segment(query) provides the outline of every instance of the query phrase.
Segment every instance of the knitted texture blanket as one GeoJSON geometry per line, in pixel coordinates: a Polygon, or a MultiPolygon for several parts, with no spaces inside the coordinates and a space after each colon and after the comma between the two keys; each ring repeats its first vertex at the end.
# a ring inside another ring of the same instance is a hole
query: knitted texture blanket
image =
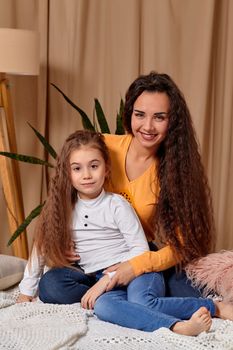
{"type": "Polygon", "coordinates": [[[151,333],[134,330],[121,327],[98,320],[94,317],[88,321],[88,330],[85,336],[80,338],[78,342],[78,347],[72,347],[72,350],[85,350],[89,349],[102,350],[173,350],[233,350],[233,321],[223,321],[218,319],[214,319],[211,329],[208,333],[204,332],[196,337],[177,335],[165,327],[151,333]]]}
{"type": "Polygon", "coordinates": [[[81,309],[80,304],[66,305],[61,305],[45,304],[38,302],[15,304],[15,294],[10,295],[2,292],[0,294],[0,349],[9,350],[44,350],[67,349],[79,339],[87,330],[87,315],[85,311],[81,309]]]}
{"type": "Polygon", "coordinates": [[[208,333],[203,332],[199,336],[195,337],[182,336],[174,333],[167,329],[163,328],[150,333],[125,328],[98,320],[91,312],[87,312],[80,307],[80,304],[66,305],[60,305],[44,304],[38,301],[31,303],[14,304],[17,294],[17,289],[7,293],[3,292],[0,293],[0,349],[9,350],[49,350],[53,349],[72,350],[88,350],[92,349],[99,350],[172,350],[233,350],[233,322],[214,319],[211,329],[208,333]]]}

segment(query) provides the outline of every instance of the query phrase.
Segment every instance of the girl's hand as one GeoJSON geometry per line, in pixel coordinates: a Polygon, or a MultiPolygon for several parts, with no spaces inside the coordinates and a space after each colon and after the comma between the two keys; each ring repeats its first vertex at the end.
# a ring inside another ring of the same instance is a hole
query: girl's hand
{"type": "Polygon", "coordinates": [[[121,263],[110,267],[104,271],[104,273],[109,272],[116,271],[115,275],[113,276],[106,289],[106,291],[110,291],[111,290],[115,287],[121,285],[121,286],[125,286],[129,284],[136,276],[135,275],[132,267],[128,261],[121,263]]]}
{"type": "Polygon", "coordinates": [[[65,256],[68,261],[72,263],[76,262],[76,261],[80,260],[80,256],[76,253],[74,244],[72,243],[70,246],[70,250],[66,251],[65,252],[65,256]]]}
{"type": "Polygon", "coordinates": [[[20,294],[16,301],[16,303],[30,302],[35,301],[35,298],[33,297],[22,294],[20,294]]]}
{"type": "Polygon", "coordinates": [[[100,279],[95,285],[88,290],[82,298],[81,301],[81,306],[86,309],[93,309],[96,299],[105,292],[108,284],[110,280],[110,276],[106,275],[100,279]]]}

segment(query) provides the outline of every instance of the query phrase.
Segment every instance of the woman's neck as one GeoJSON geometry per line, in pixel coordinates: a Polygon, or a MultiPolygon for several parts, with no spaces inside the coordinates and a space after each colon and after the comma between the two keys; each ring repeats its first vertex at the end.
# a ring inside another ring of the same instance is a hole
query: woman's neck
{"type": "Polygon", "coordinates": [[[128,156],[130,153],[130,157],[136,160],[141,161],[150,161],[155,159],[156,151],[157,151],[154,147],[150,148],[144,147],[139,143],[135,137],[133,137],[128,150],[128,156]]]}
{"type": "Polygon", "coordinates": [[[142,175],[151,165],[154,162],[155,158],[155,149],[145,148],[140,145],[134,137],[133,137],[126,156],[125,165],[125,170],[129,181],[132,181],[136,179],[142,175]]]}

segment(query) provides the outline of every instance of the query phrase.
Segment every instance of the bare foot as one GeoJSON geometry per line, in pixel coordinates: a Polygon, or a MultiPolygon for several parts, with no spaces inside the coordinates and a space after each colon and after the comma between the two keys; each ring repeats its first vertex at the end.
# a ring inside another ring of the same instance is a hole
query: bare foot
{"type": "Polygon", "coordinates": [[[216,309],[216,311],[215,316],[220,318],[223,319],[233,320],[233,305],[232,303],[228,303],[223,301],[216,301],[214,302],[216,309]]]}
{"type": "Polygon", "coordinates": [[[173,326],[172,331],[179,334],[190,336],[195,336],[199,334],[204,331],[209,331],[210,327],[211,327],[212,321],[209,311],[204,307],[202,307],[196,311],[189,320],[185,321],[178,322],[173,326]]]}

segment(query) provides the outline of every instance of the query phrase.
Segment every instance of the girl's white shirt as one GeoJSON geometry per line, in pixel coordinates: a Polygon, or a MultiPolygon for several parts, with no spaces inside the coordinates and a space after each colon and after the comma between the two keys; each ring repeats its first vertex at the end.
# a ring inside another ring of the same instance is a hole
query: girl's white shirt
{"type": "MultiPolygon", "coordinates": [[[[140,221],[131,205],[121,196],[117,194],[106,192],[103,190],[97,198],[89,200],[78,199],[73,212],[73,239],[75,246],[75,250],[80,256],[79,264],[85,273],[92,273],[110,266],[117,263],[131,259],[133,257],[141,254],[149,249],[147,241],[142,227],[140,221]]],[[[27,265],[24,273],[24,277],[19,286],[20,292],[26,295],[32,296],[36,295],[40,278],[45,268],[44,264],[43,257],[38,257],[34,249],[31,259],[30,267],[27,265]]]]}

